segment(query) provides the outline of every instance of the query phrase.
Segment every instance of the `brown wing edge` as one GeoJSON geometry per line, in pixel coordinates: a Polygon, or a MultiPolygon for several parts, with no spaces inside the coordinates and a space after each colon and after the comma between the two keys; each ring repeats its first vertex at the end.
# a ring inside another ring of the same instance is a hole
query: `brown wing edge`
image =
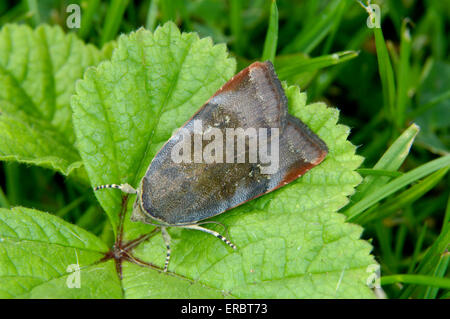
{"type": "MultiPolygon", "coordinates": [[[[275,72],[274,66],[273,65],[271,61],[268,60],[260,64],[266,65],[265,66],[270,74],[269,80],[270,79],[272,83],[276,88],[280,98],[282,106],[284,106],[285,111],[285,115],[287,115],[288,100],[286,96],[280,80],[275,72]]],[[[260,63],[261,62],[257,62],[253,64],[260,63]]]]}
{"type": "Polygon", "coordinates": [[[295,167],[286,173],[285,177],[283,179],[275,188],[276,189],[289,183],[301,176],[314,167],[320,164],[325,158],[329,151],[327,146],[323,140],[310,130],[308,126],[299,119],[289,114],[288,115],[288,125],[294,125],[305,134],[307,138],[309,138],[313,145],[314,143],[319,150],[319,154],[313,162],[303,165],[300,167],[295,167]]]}

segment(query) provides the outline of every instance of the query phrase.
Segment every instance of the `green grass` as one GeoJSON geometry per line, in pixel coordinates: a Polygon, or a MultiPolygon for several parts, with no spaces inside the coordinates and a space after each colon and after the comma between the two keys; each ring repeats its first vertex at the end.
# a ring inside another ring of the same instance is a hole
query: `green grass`
{"type": "MultiPolygon", "coordinates": [[[[448,298],[450,286],[448,276],[450,232],[450,193],[449,189],[450,147],[450,67],[448,35],[450,3],[441,0],[383,1],[381,8],[381,28],[370,28],[365,24],[369,13],[355,0],[315,0],[293,1],[288,0],[172,1],[154,0],[70,1],[82,5],[81,29],[69,30],[65,24],[67,0],[40,1],[23,0],[0,2],[0,28],[9,23],[29,24],[32,28],[40,24],[61,25],[65,30],[98,47],[116,39],[119,35],[144,27],[151,30],[169,20],[174,21],[182,31],[199,33],[201,37],[211,36],[215,43],[225,43],[241,69],[256,60],[273,60],[280,78],[291,84],[297,84],[308,93],[308,102],[323,101],[340,109],[341,122],[351,128],[350,141],[358,146],[358,153],[366,158],[359,172],[364,178],[347,206],[340,210],[350,221],[364,226],[363,238],[371,240],[374,247],[373,253],[381,267],[381,284],[388,298],[448,298]]],[[[111,241],[111,228],[93,195],[79,179],[67,179],[52,171],[28,165],[2,162],[0,166],[0,207],[7,208],[18,205],[49,211],[96,234],[107,241],[111,241]]]]}
{"type": "Polygon", "coordinates": [[[274,62],[276,54],[277,45],[278,37],[278,9],[275,0],[273,0],[271,4],[270,11],[269,25],[268,26],[262,57],[262,61],[270,60],[270,61],[274,62]]]}

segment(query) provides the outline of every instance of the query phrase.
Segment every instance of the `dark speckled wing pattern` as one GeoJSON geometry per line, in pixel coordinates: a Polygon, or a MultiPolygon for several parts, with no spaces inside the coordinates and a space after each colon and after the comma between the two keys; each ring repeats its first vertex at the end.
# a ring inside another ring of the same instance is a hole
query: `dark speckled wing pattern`
{"type": "Polygon", "coordinates": [[[291,182],[322,161],[328,152],[325,143],[318,137],[301,121],[287,113],[287,99],[271,63],[267,61],[254,63],[236,75],[212,96],[203,106],[183,127],[193,134],[193,121],[201,118],[204,129],[209,126],[219,128],[225,137],[225,128],[278,128],[280,133],[279,142],[279,170],[274,174],[262,174],[260,163],[185,163],[176,164],[171,160],[171,153],[174,145],[182,140],[181,131],[176,132],[156,155],[142,181],[141,190],[141,204],[145,214],[167,225],[193,224],[201,220],[214,216],[291,182]]]}

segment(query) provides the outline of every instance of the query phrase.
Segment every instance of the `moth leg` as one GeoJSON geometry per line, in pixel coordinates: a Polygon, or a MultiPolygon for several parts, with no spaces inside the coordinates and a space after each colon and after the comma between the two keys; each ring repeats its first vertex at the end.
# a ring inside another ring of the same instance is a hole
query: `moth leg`
{"type": "Polygon", "coordinates": [[[230,237],[229,235],[228,228],[227,226],[217,221],[213,221],[212,220],[208,221],[205,221],[199,222],[195,225],[201,226],[199,225],[207,224],[212,223],[210,224],[215,224],[219,225],[224,229],[226,236],[226,237],[230,237]]]}
{"type": "Polygon", "coordinates": [[[98,191],[96,190],[111,188],[120,189],[122,192],[132,194],[137,194],[137,190],[127,183],[123,184],[111,184],[101,185],[94,187],[94,191],[98,191]]]}
{"type": "Polygon", "coordinates": [[[170,244],[171,240],[171,238],[168,232],[166,227],[161,227],[161,231],[164,242],[166,246],[166,256],[164,268],[164,272],[167,272],[171,254],[170,244]]]}
{"type": "Polygon", "coordinates": [[[180,226],[180,227],[190,229],[198,230],[212,235],[220,239],[224,242],[229,246],[234,249],[238,248],[230,241],[228,239],[217,232],[200,226],[195,224],[193,225],[180,226]]]}

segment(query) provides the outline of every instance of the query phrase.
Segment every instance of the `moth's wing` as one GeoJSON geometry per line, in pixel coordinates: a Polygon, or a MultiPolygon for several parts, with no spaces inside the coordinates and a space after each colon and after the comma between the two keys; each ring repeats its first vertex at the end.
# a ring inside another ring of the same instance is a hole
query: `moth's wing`
{"type": "MultiPolygon", "coordinates": [[[[263,163],[218,163],[208,164],[204,163],[176,164],[171,159],[171,151],[174,145],[180,141],[180,136],[174,136],[157,155],[143,180],[142,188],[144,192],[142,196],[144,209],[153,217],[172,225],[193,223],[214,216],[289,183],[305,173],[324,159],[328,151],[324,142],[312,132],[299,120],[289,115],[287,115],[285,129],[279,137],[279,157],[273,160],[278,160],[278,169],[272,174],[265,174],[262,169],[267,166],[263,163]]],[[[192,123],[185,128],[192,129],[192,123]]],[[[270,143],[276,143],[273,138],[270,143]]]]}
{"type": "MultiPolygon", "coordinates": [[[[171,156],[172,147],[182,138],[182,134],[179,130],[162,148],[152,162],[142,183],[143,194],[141,200],[146,211],[151,213],[153,217],[169,223],[174,223],[194,221],[208,217],[208,214],[216,214],[228,208],[228,202],[236,191],[231,185],[239,185],[237,178],[241,173],[250,174],[254,171],[257,163],[249,164],[177,164],[172,161],[171,156]],[[215,203],[211,203],[210,197],[215,198],[215,203]]],[[[219,128],[224,134],[227,128],[278,128],[282,132],[286,124],[287,104],[286,97],[270,61],[254,63],[236,75],[214,94],[205,104],[183,127],[193,133],[193,124],[195,120],[202,120],[204,130],[210,127],[219,128]]],[[[264,190],[262,186],[257,189],[264,190]]]]}
{"type": "Polygon", "coordinates": [[[283,129],[285,124],[287,111],[287,99],[283,90],[280,82],[275,73],[273,65],[269,60],[265,62],[255,62],[240,72],[236,75],[214,94],[197,115],[208,105],[214,106],[213,119],[216,127],[225,127],[257,128],[262,127],[283,129]]]}
{"type": "Polygon", "coordinates": [[[328,149],[324,141],[322,140],[313,132],[299,119],[288,114],[286,127],[280,139],[279,153],[280,163],[279,170],[272,177],[278,184],[272,184],[268,191],[271,191],[289,183],[306,173],[307,171],[321,163],[328,153],[328,149]]]}

